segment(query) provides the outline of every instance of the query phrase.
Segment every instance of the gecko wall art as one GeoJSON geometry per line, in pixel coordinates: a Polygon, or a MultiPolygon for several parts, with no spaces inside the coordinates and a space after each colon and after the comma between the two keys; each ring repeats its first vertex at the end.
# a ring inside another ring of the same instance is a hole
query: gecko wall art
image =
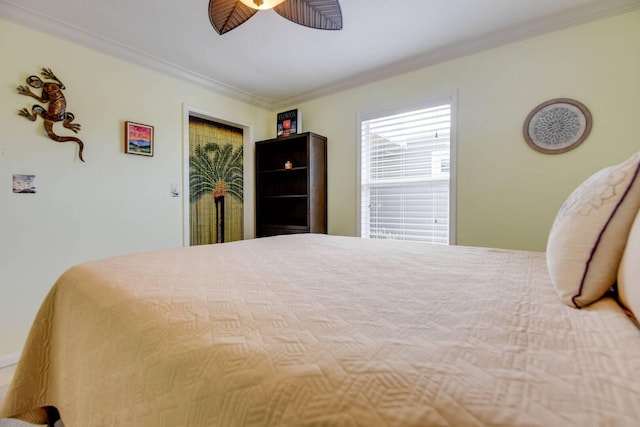
{"type": "Polygon", "coordinates": [[[22,108],[18,113],[31,121],[35,121],[39,115],[44,121],[44,128],[49,138],[57,142],[74,142],[78,144],[79,148],[79,159],[84,162],[83,155],[84,143],[79,138],[70,136],[59,136],[53,130],[53,125],[57,122],[62,122],[62,126],[76,133],[80,131],[81,125],[76,123],[71,123],[75,118],[73,113],[66,111],[67,103],[66,99],[62,91],[66,86],[61,82],[49,68],[43,68],[40,74],[48,81],[44,81],[39,77],[35,75],[30,76],[25,80],[28,86],[22,85],[18,86],[17,90],[20,94],[31,97],[44,104],[48,104],[48,109],[38,104],[32,106],[31,111],[26,108],[22,108]],[[30,87],[36,89],[41,89],[41,96],[31,91],[30,87]]]}

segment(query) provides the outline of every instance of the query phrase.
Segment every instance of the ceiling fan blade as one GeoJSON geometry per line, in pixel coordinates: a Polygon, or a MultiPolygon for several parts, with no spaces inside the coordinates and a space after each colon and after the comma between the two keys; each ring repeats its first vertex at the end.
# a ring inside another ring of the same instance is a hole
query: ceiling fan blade
{"type": "Polygon", "coordinates": [[[209,15],[210,21],[217,33],[221,35],[235,28],[249,19],[258,11],[246,6],[238,0],[209,0],[209,15]]]}
{"type": "Polygon", "coordinates": [[[313,28],[327,30],[338,30],[342,29],[342,16],[340,6],[338,0],[287,0],[273,9],[279,14],[285,18],[301,25],[313,28]]]}

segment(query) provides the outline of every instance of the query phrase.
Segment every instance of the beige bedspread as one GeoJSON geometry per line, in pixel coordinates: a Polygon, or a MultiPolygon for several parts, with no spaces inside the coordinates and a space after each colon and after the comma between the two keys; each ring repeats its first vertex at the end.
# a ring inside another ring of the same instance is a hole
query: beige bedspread
{"type": "Polygon", "coordinates": [[[637,426],[640,422],[640,332],[610,298],[578,311],[561,303],[550,286],[542,253],[428,245],[319,235],[294,235],[125,256],[87,263],[70,269],[55,284],[37,316],[0,416],[43,422],[43,405],[57,406],[67,427],[108,426],[588,426],[637,426]]]}

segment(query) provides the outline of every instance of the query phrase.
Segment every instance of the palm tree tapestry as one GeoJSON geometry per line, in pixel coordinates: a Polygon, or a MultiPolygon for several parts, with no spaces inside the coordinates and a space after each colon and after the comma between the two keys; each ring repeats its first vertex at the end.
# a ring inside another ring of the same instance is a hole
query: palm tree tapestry
{"type": "Polygon", "coordinates": [[[190,116],[189,123],[189,142],[190,146],[189,167],[190,215],[190,244],[195,245],[226,242],[243,239],[243,135],[241,129],[190,116]]]}

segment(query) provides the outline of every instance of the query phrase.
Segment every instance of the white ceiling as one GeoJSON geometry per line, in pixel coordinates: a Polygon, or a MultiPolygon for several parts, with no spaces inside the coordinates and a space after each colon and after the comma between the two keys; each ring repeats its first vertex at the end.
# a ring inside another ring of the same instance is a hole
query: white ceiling
{"type": "Polygon", "coordinates": [[[249,103],[273,109],[288,106],[349,87],[387,77],[459,56],[524,38],[634,9],[640,8],[639,0],[340,0],[344,26],[342,31],[326,31],[311,29],[292,23],[271,10],[259,12],[244,24],[221,36],[211,27],[208,16],[208,0],[157,1],[152,0],[0,0],[0,17],[160,71],[198,84],[249,103]]]}

